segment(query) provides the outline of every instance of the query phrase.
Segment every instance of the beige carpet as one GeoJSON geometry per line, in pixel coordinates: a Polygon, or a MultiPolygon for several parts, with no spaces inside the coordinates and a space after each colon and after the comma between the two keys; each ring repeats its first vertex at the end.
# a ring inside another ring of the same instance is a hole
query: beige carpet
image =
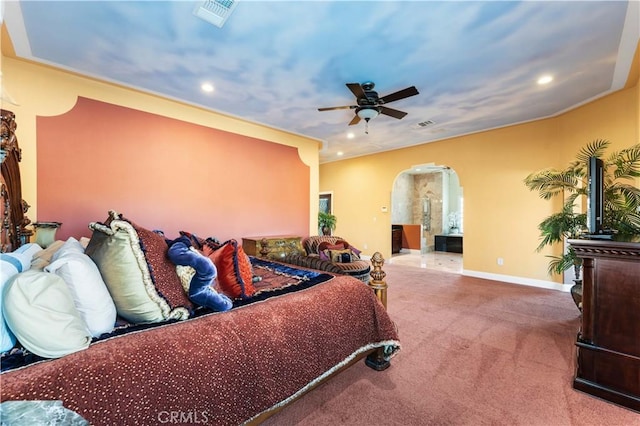
{"type": "Polygon", "coordinates": [[[267,421],[267,425],[522,425],[530,426],[581,425],[640,425],[640,414],[573,390],[571,386],[575,367],[575,339],[579,323],[579,313],[569,294],[560,292],[466,277],[456,274],[390,264],[384,264],[389,286],[388,309],[399,330],[402,348],[387,371],[373,371],[360,362],[298,400],[267,421]]]}

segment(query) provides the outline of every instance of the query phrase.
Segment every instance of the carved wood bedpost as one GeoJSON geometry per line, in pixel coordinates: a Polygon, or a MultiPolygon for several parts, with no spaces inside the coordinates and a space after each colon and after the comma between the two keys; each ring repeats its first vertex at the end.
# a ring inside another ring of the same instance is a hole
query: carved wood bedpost
{"type": "MultiPolygon", "coordinates": [[[[371,279],[368,284],[372,289],[377,297],[386,309],[387,305],[387,291],[388,285],[384,279],[387,274],[381,269],[384,263],[384,259],[380,252],[375,252],[371,259],[373,267],[372,271],[370,273],[371,279]]],[[[390,365],[390,361],[385,356],[385,347],[380,347],[370,354],[369,354],[365,360],[365,364],[371,368],[380,371],[387,369],[390,365]]]]}
{"type": "Polygon", "coordinates": [[[1,110],[1,125],[0,130],[2,158],[1,165],[2,184],[1,185],[2,213],[0,229],[1,241],[0,252],[13,251],[26,242],[34,232],[26,228],[31,222],[25,215],[30,206],[22,198],[22,189],[19,163],[21,159],[21,153],[15,133],[17,127],[14,113],[6,110],[1,110]]]}
{"type": "Polygon", "coordinates": [[[380,252],[375,252],[371,259],[372,266],[374,267],[370,273],[371,278],[373,278],[369,281],[369,285],[374,291],[374,292],[385,308],[387,307],[387,291],[388,285],[384,280],[386,273],[381,269],[384,263],[384,259],[380,252]]]}

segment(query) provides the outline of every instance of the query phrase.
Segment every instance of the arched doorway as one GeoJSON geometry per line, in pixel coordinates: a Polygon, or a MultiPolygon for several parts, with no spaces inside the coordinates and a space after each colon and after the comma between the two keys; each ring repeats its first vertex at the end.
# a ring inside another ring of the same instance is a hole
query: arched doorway
{"type": "Polygon", "coordinates": [[[464,199],[457,173],[447,166],[431,164],[423,164],[401,172],[397,177],[394,183],[391,200],[392,244],[392,263],[403,263],[426,268],[444,269],[453,272],[462,272],[463,213],[464,199]]]}

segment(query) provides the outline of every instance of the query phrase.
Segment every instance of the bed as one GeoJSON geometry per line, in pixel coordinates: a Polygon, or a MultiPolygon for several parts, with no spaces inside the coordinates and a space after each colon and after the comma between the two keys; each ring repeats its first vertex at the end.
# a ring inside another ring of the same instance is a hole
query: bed
{"type": "MultiPolygon", "coordinates": [[[[286,264],[256,257],[247,257],[251,267],[255,290],[251,297],[234,297],[232,309],[222,313],[170,299],[170,292],[159,284],[159,257],[150,255],[154,236],[136,227],[137,239],[130,244],[142,246],[150,272],[146,285],[154,285],[166,306],[161,319],[148,322],[123,319],[118,309],[118,320],[110,331],[94,337],[80,350],[57,357],[42,357],[21,346],[20,340],[2,356],[1,401],[61,401],[64,407],[92,424],[125,424],[196,423],[228,425],[260,423],[275,412],[356,361],[363,360],[369,367],[382,371],[389,367],[391,358],[400,347],[396,326],[386,312],[386,286],[382,255],[373,255],[370,285],[366,285],[356,278],[286,264]]],[[[3,125],[2,148],[6,155],[2,164],[4,225],[2,231],[2,251],[17,251],[30,239],[25,205],[20,193],[19,149],[14,135],[15,117],[9,111],[2,111],[3,125]]],[[[86,249],[99,266],[100,258],[97,254],[97,225],[86,249]]],[[[7,316],[11,300],[4,298],[3,313],[7,316]]]]}

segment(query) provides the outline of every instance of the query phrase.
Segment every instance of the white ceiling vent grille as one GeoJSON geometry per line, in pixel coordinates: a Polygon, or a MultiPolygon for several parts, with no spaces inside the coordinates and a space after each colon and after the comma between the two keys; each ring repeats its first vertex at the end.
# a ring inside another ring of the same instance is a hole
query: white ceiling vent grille
{"type": "Polygon", "coordinates": [[[218,27],[222,28],[227,19],[235,8],[237,4],[238,0],[204,0],[195,7],[193,14],[206,21],[218,27]]]}
{"type": "Polygon", "coordinates": [[[422,128],[434,125],[435,123],[434,121],[430,120],[427,120],[417,123],[417,127],[422,128]]]}

